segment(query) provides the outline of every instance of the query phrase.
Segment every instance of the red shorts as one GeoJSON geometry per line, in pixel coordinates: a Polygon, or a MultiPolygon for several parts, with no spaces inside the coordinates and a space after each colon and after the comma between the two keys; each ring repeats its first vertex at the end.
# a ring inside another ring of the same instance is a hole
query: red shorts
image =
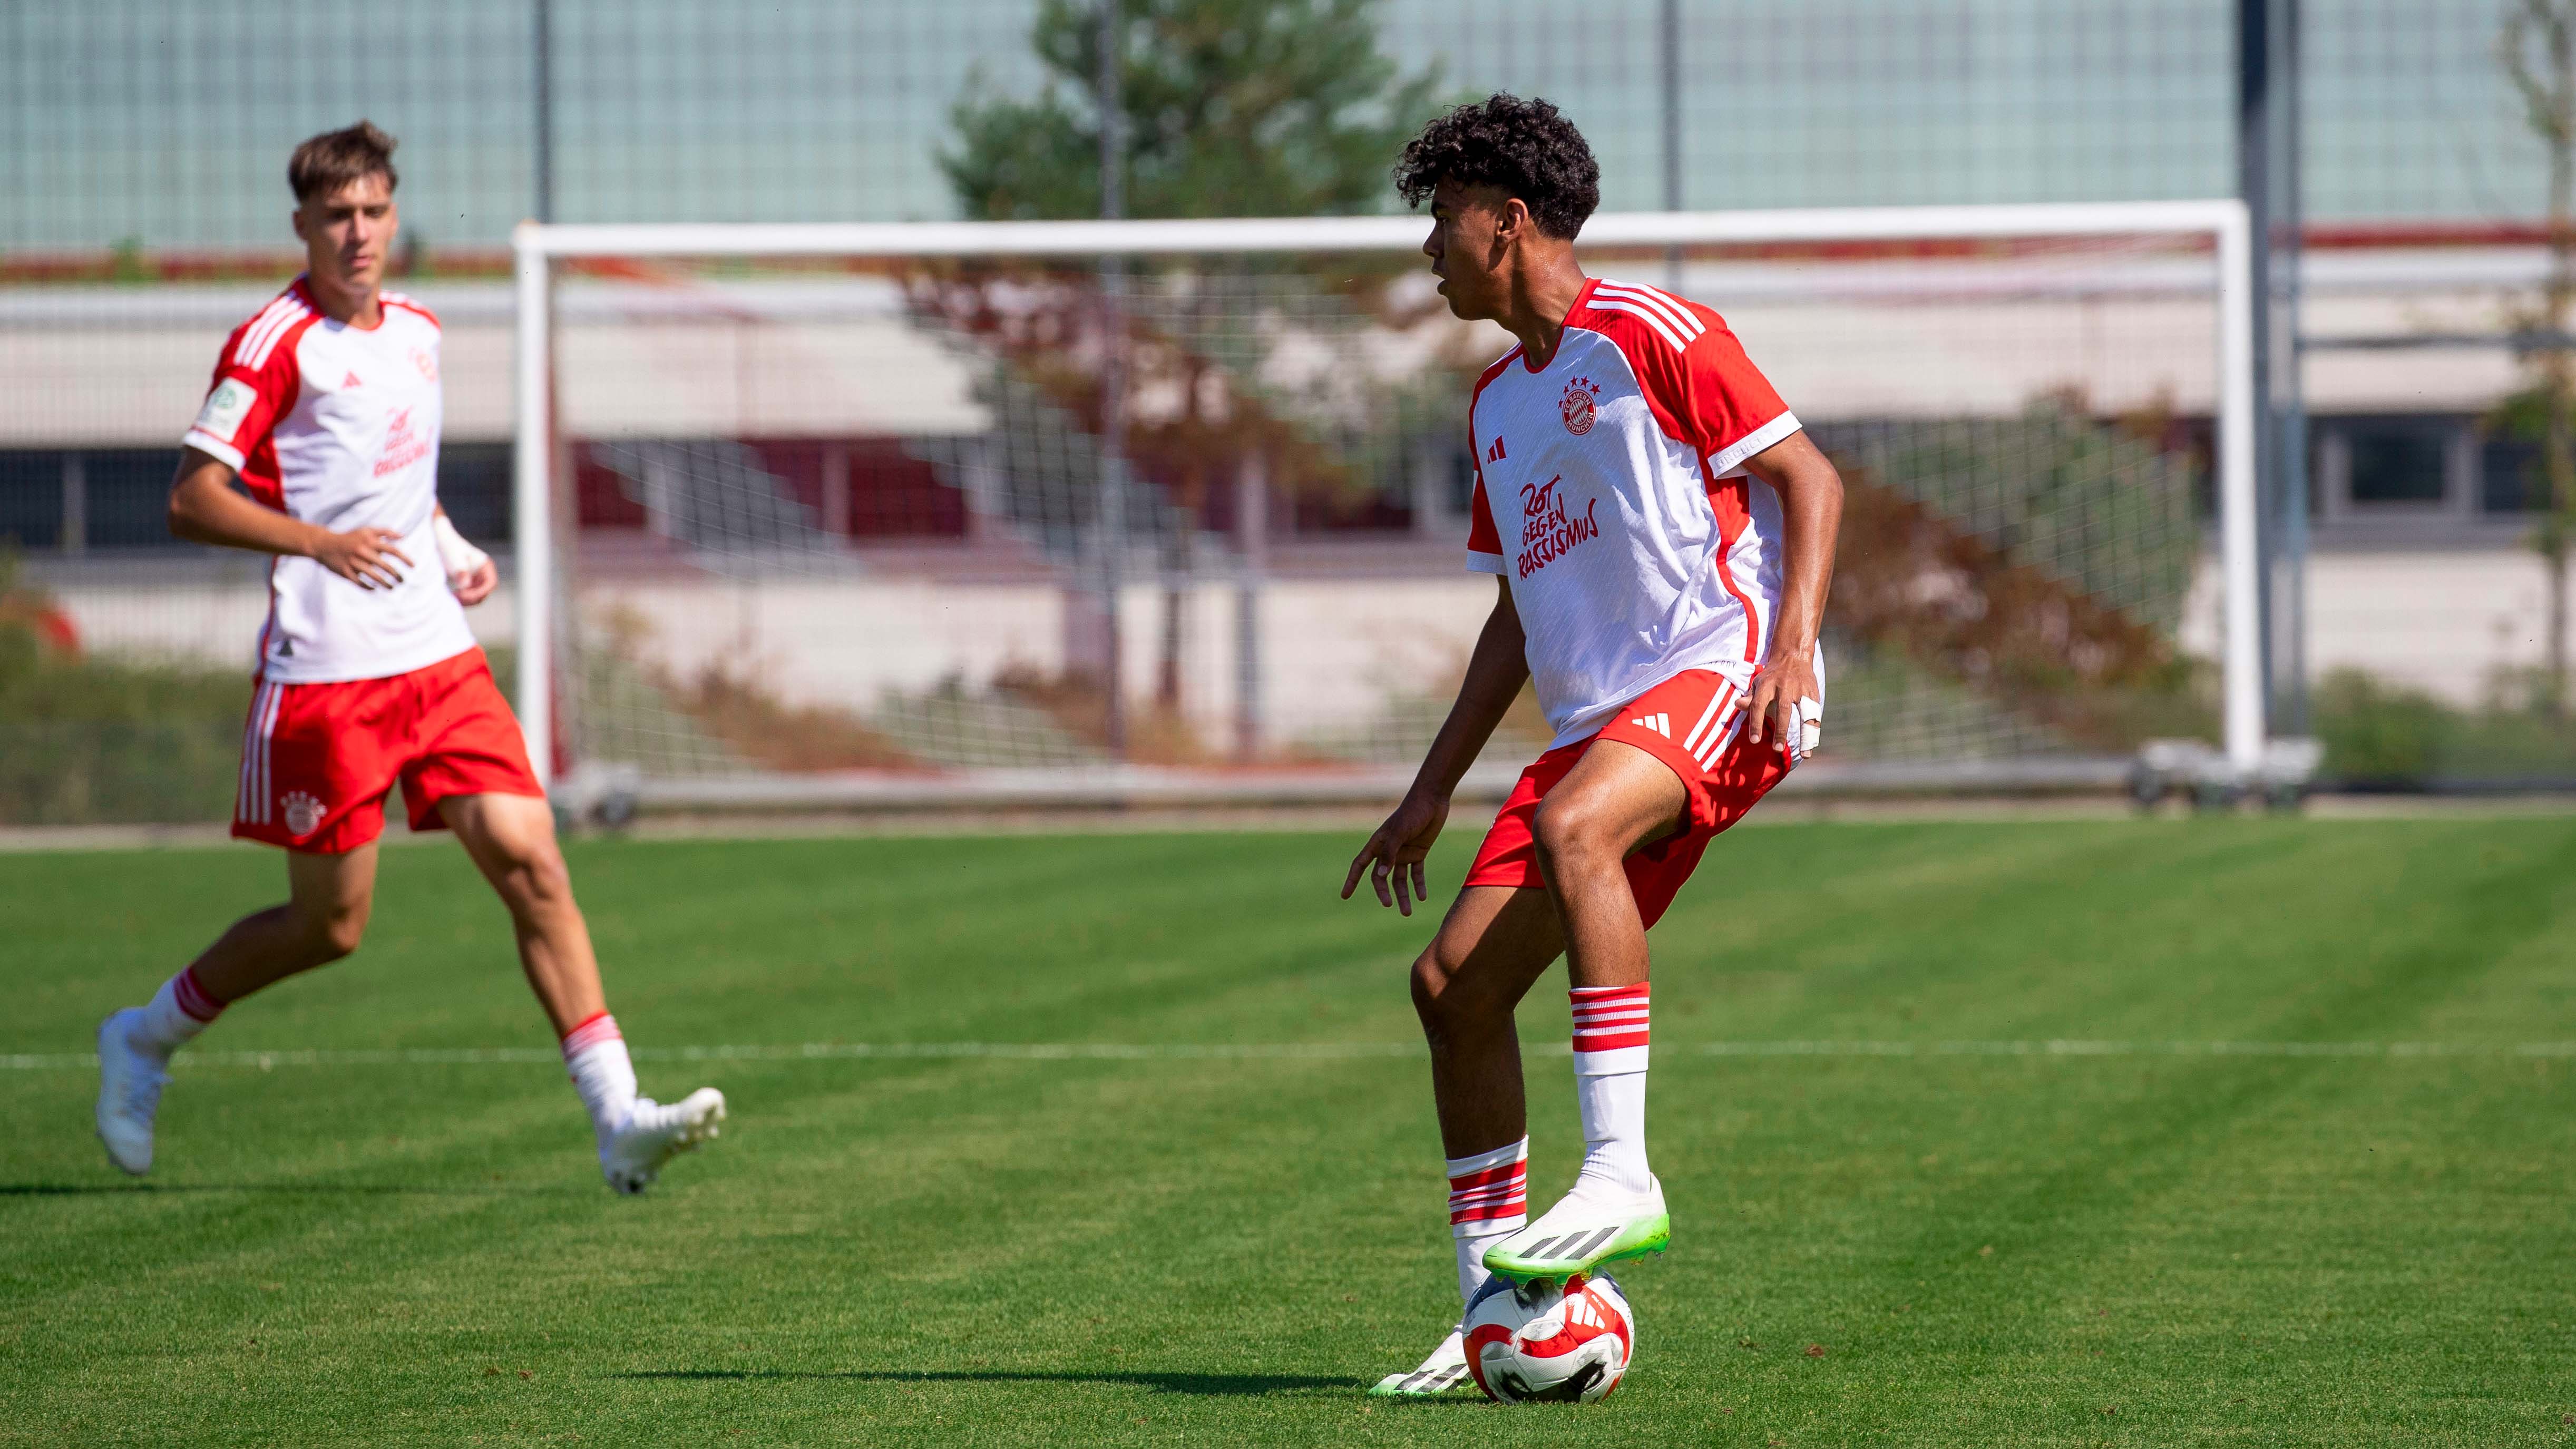
{"type": "Polygon", "coordinates": [[[416,671],[379,679],[307,684],[263,682],[255,693],[246,732],[232,835],[313,853],[343,853],[367,845],[382,834],[384,797],[399,781],[413,831],[444,828],[438,802],[448,797],[484,793],[541,796],[520,730],[478,647],[416,671]]]}
{"type": "Polygon", "coordinates": [[[1616,740],[1648,751],[1673,770],[1686,788],[1686,818],[1680,831],[1628,855],[1624,868],[1646,926],[1655,925],[1696,867],[1710,839],[1738,821],[1789,772],[1789,759],[1776,742],[1750,743],[1740,729],[1741,691],[1724,677],[1708,671],[1688,671],[1657,686],[1623,708],[1593,737],[1545,752],[1524,771],[1479,848],[1464,885],[1543,889],[1534,840],[1534,821],[1540,802],[1597,740],[1616,740]]]}

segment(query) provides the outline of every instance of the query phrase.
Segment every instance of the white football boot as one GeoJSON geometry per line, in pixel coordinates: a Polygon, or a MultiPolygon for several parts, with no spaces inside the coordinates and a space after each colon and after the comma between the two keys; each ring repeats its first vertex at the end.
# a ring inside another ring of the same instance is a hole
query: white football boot
{"type": "Polygon", "coordinates": [[[726,1114],[726,1101],[720,1090],[702,1087],[678,1103],[663,1105],[639,1096],[625,1122],[600,1146],[599,1155],[603,1172],[610,1186],[621,1194],[637,1194],[654,1181],[669,1158],[716,1137],[726,1114]]]}
{"type": "Polygon", "coordinates": [[[168,1059],[132,1044],[130,1026],[141,1014],[140,1008],[126,1008],[110,1014],[101,1024],[95,1041],[102,1076],[95,1113],[96,1131],[112,1163],[127,1174],[139,1176],[147,1172],[153,1160],[157,1106],[168,1077],[168,1059]]]}
{"type": "Polygon", "coordinates": [[[1650,1177],[1647,1192],[1641,1196],[1587,1195],[1584,1179],[1546,1214],[1489,1249],[1482,1262],[1489,1272],[1517,1283],[1565,1280],[1579,1274],[1591,1276],[1607,1263],[1664,1252],[1669,1244],[1669,1220],[1659,1180],[1650,1177]]]}
{"type": "Polygon", "coordinates": [[[1386,1376],[1368,1392],[1370,1396],[1403,1398],[1432,1396],[1471,1386],[1472,1380],[1465,1353],[1461,1328],[1453,1327],[1437,1348],[1414,1371],[1386,1376]]]}

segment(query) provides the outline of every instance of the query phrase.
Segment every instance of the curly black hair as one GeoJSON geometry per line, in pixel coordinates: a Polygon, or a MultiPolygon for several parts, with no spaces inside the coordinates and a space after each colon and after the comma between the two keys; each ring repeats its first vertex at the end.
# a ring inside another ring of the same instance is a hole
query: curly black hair
{"type": "Polygon", "coordinates": [[[1467,185],[1493,184],[1522,200],[1544,234],[1572,241],[1600,202],[1598,163],[1576,127],[1550,102],[1498,93],[1481,102],[1460,106],[1431,121],[1404,149],[1392,170],[1396,189],[1408,205],[1419,206],[1443,178],[1467,185]]]}

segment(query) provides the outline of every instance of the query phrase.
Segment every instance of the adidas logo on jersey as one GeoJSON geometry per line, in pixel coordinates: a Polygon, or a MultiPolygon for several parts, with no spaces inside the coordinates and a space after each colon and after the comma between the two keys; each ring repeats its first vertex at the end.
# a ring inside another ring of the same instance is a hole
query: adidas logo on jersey
{"type": "Polygon", "coordinates": [[[1669,718],[1668,714],[1658,713],[1653,715],[1632,718],[1631,724],[1641,728],[1648,729],[1668,739],[1670,738],[1669,718]]]}
{"type": "Polygon", "coordinates": [[[1504,439],[1498,435],[1484,458],[1486,462],[1496,462],[1505,460],[1506,456],[1504,439]]]}
{"type": "Polygon", "coordinates": [[[363,386],[363,380],[353,371],[348,371],[341,386],[345,390],[358,388],[363,386]]]}

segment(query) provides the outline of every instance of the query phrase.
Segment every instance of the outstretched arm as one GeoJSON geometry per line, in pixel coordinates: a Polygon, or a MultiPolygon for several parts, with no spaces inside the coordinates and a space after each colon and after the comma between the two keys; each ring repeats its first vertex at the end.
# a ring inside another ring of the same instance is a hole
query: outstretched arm
{"type": "Polygon", "coordinates": [[[1799,702],[1819,698],[1815,653],[1832,576],[1844,491],[1837,469],[1801,430],[1747,459],[1747,468],[1774,488],[1781,498],[1784,517],[1784,584],[1769,648],[1746,703],[1750,738],[1757,743],[1769,738],[1788,749],[1797,744],[1798,724],[1793,712],[1799,702]]]}
{"type": "Polygon", "coordinates": [[[190,541],[283,555],[312,557],[334,573],[365,589],[392,588],[412,562],[395,544],[399,536],[389,529],[366,526],[339,534],[244,497],[231,487],[235,469],[223,461],[194,447],[185,448],[168,504],[168,522],[173,535],[190,541]]]}
{"type": "Polygon", "coordinates": [[[1423,864],[1444,823],[1454,789],[1492,735],[1529,676],[1524,633],[1507,581],[1497,578],[1498,600],[1482,629],[1457,696],[1407,794],[1352,861],[1341,896],[1348,900],[1366,871],[1380,900],[1409,916],[1413,900],[1428,899],[1423,864]]]}

